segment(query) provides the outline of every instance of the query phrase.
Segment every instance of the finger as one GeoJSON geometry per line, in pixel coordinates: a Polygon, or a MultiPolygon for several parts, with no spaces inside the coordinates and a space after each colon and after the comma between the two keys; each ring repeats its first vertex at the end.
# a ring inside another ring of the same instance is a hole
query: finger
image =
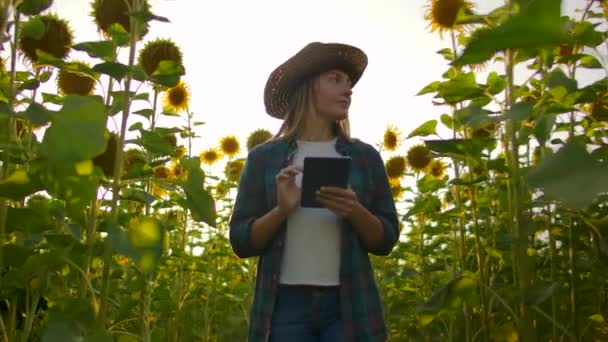
{"type": "Polygon", "coordinates": [[[331,211],[340,216],[345,216],[348,211],[348,208],[334,201],[329,200],[321,198],[319,199],[318,199],[320,204],[324,207],[331,211]]]}
{"type": "Polygon", "coordinates": [[[318,193],[317,198],[322,200],[328,203],[331,203],[346,209],[352,207],[354,201],[351,199],[338,196],[319,194],[318,193]]]}

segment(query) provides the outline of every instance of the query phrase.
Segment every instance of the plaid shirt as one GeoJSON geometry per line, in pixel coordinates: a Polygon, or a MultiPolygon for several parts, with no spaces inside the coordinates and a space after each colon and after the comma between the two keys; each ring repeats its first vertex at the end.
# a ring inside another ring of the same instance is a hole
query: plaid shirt
{"type": "MultiPolygon", "coordinates": [[[[382,305],[368,253],[385,256],[389,254],[398,240],[399,226],[396,210],[382,158],[374,147],[358,140],[349,140],[339,137],[335,146],[338,153],[353,158],[349,183],[361,203],[382,222],[384,229],[383,243],[375,248],[367,247],[347,220],[342,221],[341,245],[340,290],[342,319],[344,323],[346,342],[368,342],[385,341],[387,337],[382,305]]],[[[249,342],[264,342],[269,340],[272,315],[279,283],[282,258],[285,242],[286,221],[277,234],[264,249],[256,249],[251,243],[250,237],[252,224],[255,219],[264,215],[277,205],[277,198],[275,177],[281,169],[291,164],[298,143],[292,138],[284,138],[260,145],[250,151],[241,177],[237,195],[230,221],[230,242],[235,253],[242,258],[259,256],[253,305],[251,312],[249,331],[249,342]]]]}

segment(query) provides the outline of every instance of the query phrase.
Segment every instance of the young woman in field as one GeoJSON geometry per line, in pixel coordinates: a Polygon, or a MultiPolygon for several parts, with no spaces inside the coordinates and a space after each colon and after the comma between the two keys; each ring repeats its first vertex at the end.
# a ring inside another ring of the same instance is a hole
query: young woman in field
{"type": "Polygon", "coordinates": [[[230,242],[235,253],[242,258],[259,257],[254,298],[249,329],[249,342],[268,341],[291,342],[385,341],[387,337],[382,306],[368,253],[387,256],[399,238],[399,223],[388,179],[381,156],[373,146],[350,137],[348,116],[353,86],[358,82],[367,65],[367,55],[358,48],[343,44],[329,44],[316,42],[308,45],[278,67],[270,75],[263,94],[267,114],[284,121],[274,139],[250,151],[241,178],[230,223],[230,242]],[[342,157],[351,157],[351,167],[348,188],[330,187],[319,190],[317,198],[324,208],[309,208],[300,206],[300,180],[304,157],[342,157]]]}

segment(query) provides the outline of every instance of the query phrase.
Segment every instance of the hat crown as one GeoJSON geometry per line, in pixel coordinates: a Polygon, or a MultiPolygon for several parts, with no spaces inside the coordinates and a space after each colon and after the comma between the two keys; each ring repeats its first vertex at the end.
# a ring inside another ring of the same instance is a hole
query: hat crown
{"type": "Polygon", "coordinates": [[[311,42],[290,58],[275,69],[268,78],[264,91],[264,103],[268,114],[281,120],[289,109],[289,103],[291,95],[302,81],[317,74],[334,68],[343,70],[349,75],[353,86],[357,83],[367,66],[367,55],[360,49],[350,45],[339,43],[333,43],[311,42]]]}

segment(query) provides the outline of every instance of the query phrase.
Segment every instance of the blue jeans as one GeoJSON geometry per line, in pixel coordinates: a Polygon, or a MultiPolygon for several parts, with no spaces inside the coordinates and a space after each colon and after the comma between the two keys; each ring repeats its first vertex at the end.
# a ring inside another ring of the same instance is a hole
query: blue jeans
{"type": "Polygon", "coordinates": [[[278,294],[272,319],[270,341],[275,342],[340,342],[344,340],[343,326],[340,311],[340,294],[338,286],[332,287],[310,286],[279,285],[278,294]]]}

